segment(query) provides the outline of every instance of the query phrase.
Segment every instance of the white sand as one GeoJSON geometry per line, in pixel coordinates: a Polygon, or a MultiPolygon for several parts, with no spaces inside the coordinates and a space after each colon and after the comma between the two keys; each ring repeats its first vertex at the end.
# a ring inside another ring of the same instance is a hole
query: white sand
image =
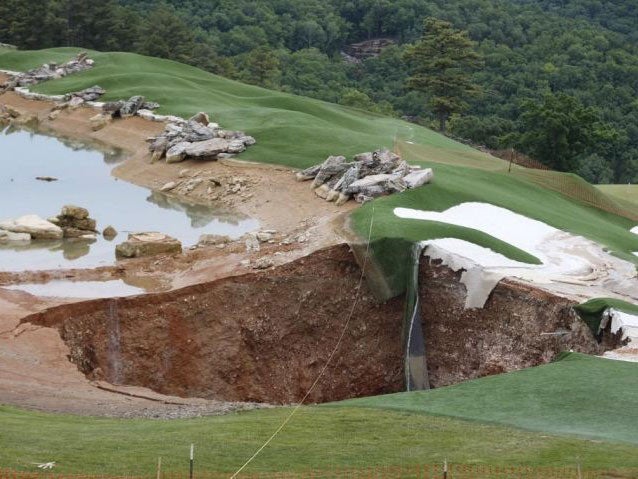
{"type": "Polygon", "coordinates": [[[630,232],[635,233],[633,234],[638,234],[638,225],[636,226],[631,229],[630,228],[630,232]]]}
{"type": "Polygon", "coordinates": [[[600,297],[611,291],[609,295],[635,302],[638,298],[638,282],[634,265],[610,255],[599,245],[585,238],[567,233],[543,223],[494,205],[484,203],[468,202],[450,208],[442,212],[425,211],[405,208],[395,208],[394,213],[397,217],[441,222],[479,230],[527,252],[540,260],[543,265],[534,265],[514,261],[489,249],[459,239],[447,238],[428,240],[425,254],[432,258],[441,259],[454,270],[464,270],[462,279],[469,291],[465,307],[482,307],[494,285],[502,278],[508,276],[543,285],[547,289],[560,294],[568,293],[585,298],[600,297]]]}

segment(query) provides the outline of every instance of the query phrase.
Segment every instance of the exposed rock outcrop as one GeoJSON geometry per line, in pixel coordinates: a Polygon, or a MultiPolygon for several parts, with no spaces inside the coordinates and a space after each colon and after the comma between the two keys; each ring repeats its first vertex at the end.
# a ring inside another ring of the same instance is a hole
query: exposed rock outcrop
{"type": "Polygon", "coordinates": [[[334,201],[340,206],[352,198],[359,202],[364,202],[376,197],[404,191],[409,188],[415,188],[430,182],[433,177],[433,169],[422,169],[410,166],[397,155],[385,149],[372,152],[368,152],[355,155],[352,162],[348,162],[344,156],[330,156],[321,164],[310,167],[297,173],[296,177],[298,181],[313,180],[312,186],[318,196],[329,201],[334,201]]]}

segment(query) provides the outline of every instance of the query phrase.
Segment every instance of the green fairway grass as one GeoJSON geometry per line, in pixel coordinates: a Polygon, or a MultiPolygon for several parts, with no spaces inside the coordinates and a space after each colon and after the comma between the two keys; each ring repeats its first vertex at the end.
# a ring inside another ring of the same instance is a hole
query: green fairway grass
{"type": "MultiPolygon", "coordinates": [[[[289,471],[341,467],[362,468],[380,465],[402,465],[449,462],[501,465],[569,466],[579,461],[587,468],[638,468],[638,447],[633,444],[594,441],[529,432],[406,411],[395,411],[336,406],[332,407],[304,407],[246,471],[289,471]]],[[[0,406],[0,464],[6,468],[34,470],[33,462],[57,461],[56,471],[110,474],[125,473],[152,473],[159,455],[165,471],[186,470],[189,446],[195,444],[197,470],[234,471],[269,437],[289,412],[288,408],[261,410],[223,416],[171,421],[104,419],[38,413],[0,406]]]]}
{"type": "Polygon", "coordinates": [[[561,359],[553,363],[510,373],[483,378],[429,391],[402,393],[358,399],[337,403],[341,406],[365,407],[398,412],[432,414],[482,422],[516,427],[553,434],[567,434],[603,440],[622,441],[638,445],[638,364],[595,357],[574,353],[566,353],[561,359]]]}
{"type": "MultiPolygon", "coordinates": [[[[636,222],[577,202],[560,194],[519,178],[510,176],[505,172],[497,172],[430,162],[422,165],[434,168],[435,178],[432,183],[424,187],[377,199],[354,211],[352,218],[352,225],[361,238],[367,238],[371,216],[374,210],[372,240],[387,238],[416,241],[446,237],[463,239],[491,249],[515,260],[531,263],[537,262],[517,249],[479,231],[436,222],[401,218],[394,215],[394,208],[401,207],[440,212],[463,202],[483,202],[493,204],[546,223],[556,228],[588,238],[606,247],[614,254],[625,260],[638,264],[638,258],[631,253],[638,250],[638,236],[629,231],[636,222]]],[[[408,251],[402,241],[387,241],[373,250],[377,265],[387,280],[385,298],[403,291],[408,251]],[[384,258],[398,258],[393,261],[384,261],[384,258]]]]}
{"type": "Polygon", "coordinates": [[[596,185],[597,188],[609,196],[631,205],[638,210],[638,184],[628,185],[605,184],[603,185],[596,185]]]}
{"type": "MultiPolygon", "coordinates": [[[[597,209],[542,187],[542,180],[507,174],[507,163],[427,129],[400,120],[324,102],[242,84],[175,62],[126,53],[89,52],[96,62],[93,69],[58,80],[46,82],[35,87],[36,91],[53,94],[77,90],[97,84],[107,89],[106,100],[124,98],[138,93],[161,103],[160,112],[188,116],[202,109],[211,114],[212,119],[227,128],[245,130],[259,142],[242,154],[240,158],[301,168],[323,161],[328,155],[339,154],[349,155],[382,147],[392,148],[396,138],[408,140],[419,147],[419,154],[405,155],[410,163],[434,167],[436,177],[431,185],[375,201],[376,215],[374,238],[386,237],[419,240],[449,236],[469,240],[519,261],[537,263],[533,256],[481,232],[448,225],[395,218],[391,210],[396,206],[439,211],[465,201],[482,201],[505,207],[563,230],[584,236],[600,243],[621,257],[637,264],[638,236],[628,233],[635,222],[597,209]]],[[[79,51],[71,47],[36,51],[0,51],[0,68],[26,70],[48,61],[64,62],[79,51]]],[[[355,212],[352,225],[359,236],[367,236],[371,204],[355,212]]],[[[397,256],[396,252],[377,250],[375,256],[397,256]]],[[[400,281],[389,288],[395,293],[403,289],[400,281]]],[[[551,183],[560,182],[560,175],[552,172],[551,183]]],[[[390,276],[403,277],[403,271],[386,272],[390,276]]]]}

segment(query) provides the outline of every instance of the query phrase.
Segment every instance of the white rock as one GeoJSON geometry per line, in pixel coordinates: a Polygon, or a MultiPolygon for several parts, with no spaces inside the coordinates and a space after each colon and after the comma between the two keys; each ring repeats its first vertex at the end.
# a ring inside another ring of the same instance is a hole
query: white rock
{"type": "Polygon", "coordinates": [[[36,215],[26,215],[19,218],[0,222],[0,229],[16,233],[27,233],[34,239],[59,239],[63,237],[63,230],[54,224],[36,215]]]}
{"type": "Polygon", "coordinates": [[[0,243],[19,242],[30,242],[31,238],[30,234],[26,233],[17,233],[0,229],[0,243]]]}
{"type": "Polygon", "coordinates": [[[403,180],[408,188],[415,188],[423,185],[432,181],[433,175],[433,170],[430,168],[425,168],[427,169],[413,171],[404,177],[403,176],[403,180]]]}

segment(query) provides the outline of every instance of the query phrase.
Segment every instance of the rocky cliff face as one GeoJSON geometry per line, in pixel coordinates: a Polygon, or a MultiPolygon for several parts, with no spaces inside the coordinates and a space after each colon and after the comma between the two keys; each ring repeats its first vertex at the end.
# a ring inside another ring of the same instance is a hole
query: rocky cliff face
{"type": "MultiPolygon", "coordinates": [[[[128,298],[89,301],[62,306],[23,319],[29,322],[57,328],[70,349],[70,359],[89,377],[118,383],[145,386],[166,394],[236,400],[290,403],[301,399],[327,361],[354,306],[361,271],[346,245],[325,249],[294,262],[262,272],[218,280],[165,293],[128,298]]],[[[559,352],[568,349],[597,353],[600,348],[585,325],[573,314],[570,301],[509,281],[500,282],[483,309],[464,310],[465,291],[457,273],[424,259],[420,269],[421,299],[431,384],[436,387],[472,378],[526,367],[549,361],[559,352]]],[[[307,402],[322,402],[403,390],[402,296],[378,305],[364,283],[344,337],[326,372],[307,402]]]]}

